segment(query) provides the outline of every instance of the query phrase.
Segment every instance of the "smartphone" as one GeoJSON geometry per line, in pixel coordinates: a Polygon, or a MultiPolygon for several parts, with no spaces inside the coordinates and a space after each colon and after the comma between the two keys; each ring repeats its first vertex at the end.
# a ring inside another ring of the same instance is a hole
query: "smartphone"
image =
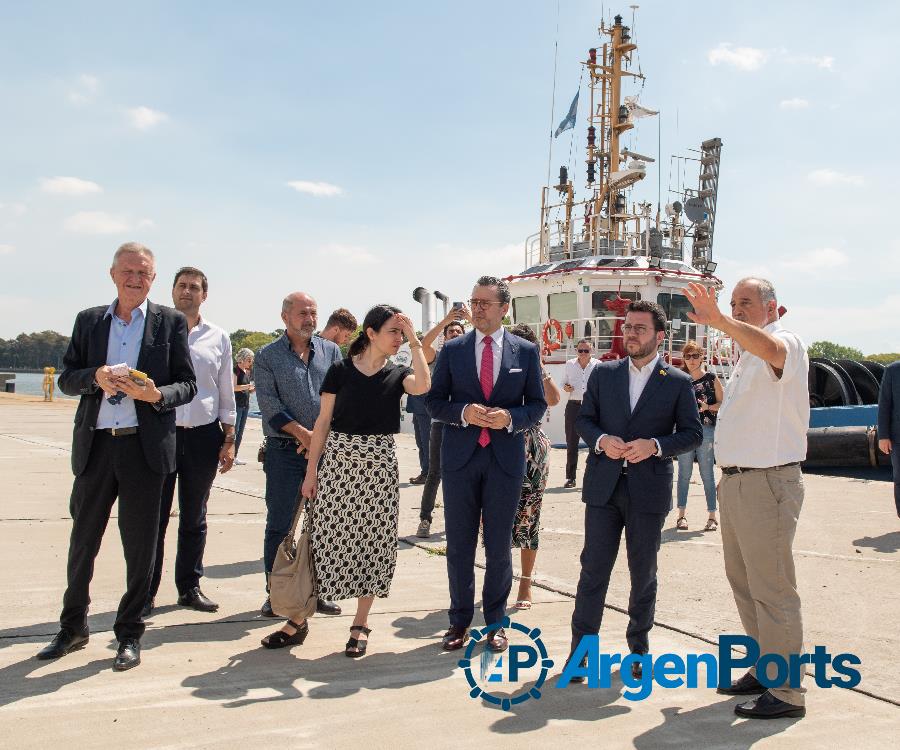
{"type": "Polygon", "coordinates": [[[452,308],[455,309],[460,309],[462,308],[464,303],[460,301],[454,301],[453,304],[452,308]]]}

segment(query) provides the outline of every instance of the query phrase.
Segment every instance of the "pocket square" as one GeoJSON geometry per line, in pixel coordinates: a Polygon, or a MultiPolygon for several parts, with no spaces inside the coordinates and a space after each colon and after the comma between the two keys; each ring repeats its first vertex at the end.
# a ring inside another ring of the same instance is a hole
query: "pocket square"
{"type": "Polygon", "coordinates": [[[511,374],[515,373],[519,373],[523,371],[522,368],[510,368],[509,373],[511,374]]]}

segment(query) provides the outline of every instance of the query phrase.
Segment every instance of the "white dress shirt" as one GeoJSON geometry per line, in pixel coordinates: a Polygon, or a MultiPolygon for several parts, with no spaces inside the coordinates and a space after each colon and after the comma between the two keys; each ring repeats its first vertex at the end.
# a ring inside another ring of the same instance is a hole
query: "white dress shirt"
{"type": "Polygon", "coordinates": [[[599,361],[593,357],[590,358],[586,366],[582,368],[577,357],[566,361],[565,366],[563,384],[572,386],[575,389],[569,393],[569,400],[579,401],[583,399],[587,383],[591,373],[599,361]]]}
{"type": "MultiPolygon", "coordinates": [[[[630,409],[633,412],[642,393],[654,371],[659,361],[659,353],[656,357],[644,366],[640,368],[636,367],[632,359],[629,357],[629,387],[630,409]]],[[[655,444],[657,449],[655,455],[661,458],[661,446],[656,438],[650,438],[655,444]]],[[[606,432],[598,438],[595,448],[596,452],[601,453],[600,442],[606,435],[606,432]]]]}
{"type": "Polygon", "coordinates": [[[736,466],[752,468],[766,468],[805,460],[807,451],[807,432],[809,424],[808,358],[805,346],[799,337],[784,329],[777,320],[762,329],[784,342],[787,352],[782,377],[777,377],[769,364],[761,358],[746,351],[742,353],[725,388],[723,401],[718,412],[714,441],[715,461],[721,466],[736,466]]]}
{"type": "MultiPolygon", "coordinates": [[[[489,335],[483,333],[476,329],[475,353],[476,371],[479,382],[481,377],[481,366],[484,349],[486,345],[492,346],[493,352],[493,366],[492,385],[496,384],[500,371],[503,348],[503,340],[505,329],[501,326],[498,330],[489,335]]],[[[468,424],[464,417],[465,408],[470,404],[466,404],[463,408],[460,417],[460,422],[464,427],[468,427],[468,424]]],[[[508,432],[512,432],[512,419],[507,427],[508,432]]]]}
{"type": "Polygon", "coordinates": [[[176,407],[176,423],[178,427],[195,428],[209,424],[218,418],[222,424],[234,425],[236,420],[236,408],[232,380],[233,364],[230,338],[224,330],[201,318],[197,325],[188,332],[188,340],[191,357],[196,376],[197,392],[191,403],[176,407]]]}

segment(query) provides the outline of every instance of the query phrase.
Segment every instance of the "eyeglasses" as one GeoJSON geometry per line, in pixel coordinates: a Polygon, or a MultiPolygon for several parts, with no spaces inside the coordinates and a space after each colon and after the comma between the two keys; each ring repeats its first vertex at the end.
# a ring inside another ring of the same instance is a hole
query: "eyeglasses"
{"type": "Polygon", "coordinates": [[[702,359],[703,355],[699,353],[694,353],[690,354],[684,354],[683,357],[686,360],[698,359],[702,359]]]}
{"type": "Polygon", "coordinates": [[[589,349],[577,349],[577,351],[579,354],[584,353],[590,353],[591,350],[589,349]]]}
{"type": "Polygon", "coordinates": [[[470,308],[474,308],[487,309],[491,305],[500,305],[504,304],[503,302],[490,300],[470,299],[469,304],[470,308]]]}
{"type": "Polygon", "coordinates": [[[624,324],[622,327],[622,332],[628,334],[632,332],[640,336],[644,335],[650,330],[648,326],[640,325],[624,324]]]}

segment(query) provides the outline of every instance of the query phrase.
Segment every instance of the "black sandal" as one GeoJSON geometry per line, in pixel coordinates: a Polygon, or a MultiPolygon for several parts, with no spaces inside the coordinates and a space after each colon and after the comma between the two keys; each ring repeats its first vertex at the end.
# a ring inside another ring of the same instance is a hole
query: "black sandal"
{"type": "MultiPolygon", "coordinates": [[[[368,640],[360,642],[357,637],[351,637],[348,641],[345,648],[345,655],[350,658],[358,658],[364,655],[366,651],[368,640]]],[[[355,625],[350,627],[351,634],[356,631],[367,636],[372,632],[368,627],[355,625]]]]}
{"type": "Polygon", "coordinates": [[[286,622],[297,630],[293,635],[289,635],[281,630],[275,631],[261,640],[262,646],[268,649],[277,649],[297,645],[302,645],[308,635],[309,627],[307,621],[300,625],[290,620],[286,622]]]}

